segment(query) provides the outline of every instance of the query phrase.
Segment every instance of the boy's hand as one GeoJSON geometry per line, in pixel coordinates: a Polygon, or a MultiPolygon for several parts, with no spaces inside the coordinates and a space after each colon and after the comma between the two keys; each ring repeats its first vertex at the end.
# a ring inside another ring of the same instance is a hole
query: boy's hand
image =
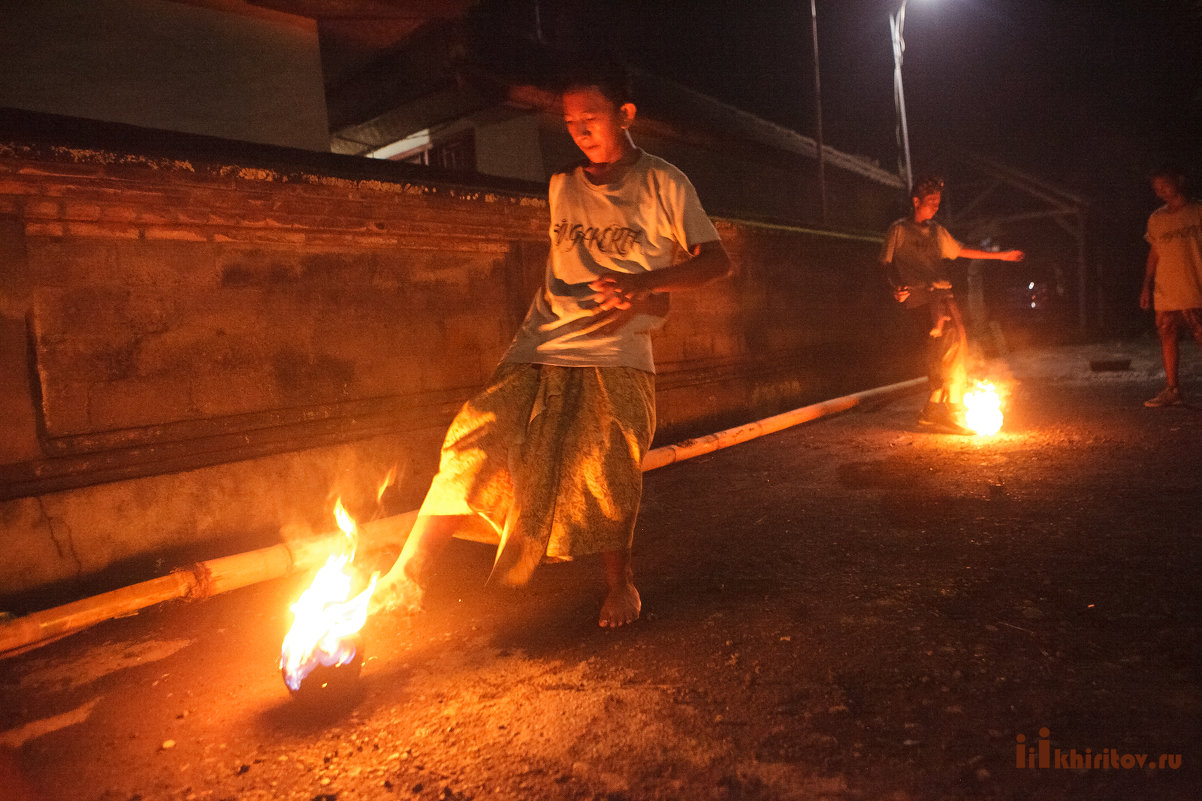
{"type": "Polygon", "coordinates": [[[625,273],[607,272],[590,283],[589,287],[596,292],[589,298],[597,303],[596,311],[600,312],[615,309],[627,309],[631,307],[633,301],[646,291],[639,286],[638,276],[625,273]]]}
{"type": "Polygon", "coordinates": [[[1013,262],[1021,261],[1025,259],[1025,253],[1020,250],[1011,250],[1000,253],[1000,259],[1004,261],[1013,262]]]}
{"type": "Polygon", "coordinates": [[[911,293],[909,286],[894,286],[892,293],[893,297],[897,302],[901,303],[907,300],[911,293]]]}

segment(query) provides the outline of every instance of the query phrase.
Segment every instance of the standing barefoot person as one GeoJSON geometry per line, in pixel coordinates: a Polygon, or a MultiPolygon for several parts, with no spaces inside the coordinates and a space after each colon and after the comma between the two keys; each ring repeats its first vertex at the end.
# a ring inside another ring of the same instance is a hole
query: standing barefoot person
{"type": "Polygon", "coordinates": [[[1143,404],[1148,407],[1178,406],[1184,402],[1178,385],[1179,333],[1184,326],[1202,346],[1202,205],[1186,197],[1184,172],[1176,168],[1163,168],[1152,175],[1152,186],[1155,194],[1165,203],[1149,217],[1146,238],[1150,246],[1139,303],[1144,310],[1155,308],[1155,322],[1161,346],[1166,382],[1164,389],[1143,404]]]}
{"type": "Polygon", "coordinates": [[[461,409],[447,431],[439,469],[400,556],[376,592],[383,604],[416,609],[439,554],[453,535],[484,534],[499,545],[490,580],[513,587],[524,584],[540,562],[601,553],[607,590],[597,622],[603,627],[619,627],[638,619],[642,605],[631,568],[631,543],[642,490],[641,462],[655,429],[654,369],[650,333],[661,325],[667,311],[667,293],[697,287],[730,273],[730,261],[690,182],[676,167],[636,147],[628,131],[636,116],[624,73],[617,67],[583,68],[564,83],[561,98],[565,127],[586,158],[549,180],[550,249],[544,281],[517,335],[487,387],[461,409]],[[678,248],[690,257],[674,265],[678,248]]]}

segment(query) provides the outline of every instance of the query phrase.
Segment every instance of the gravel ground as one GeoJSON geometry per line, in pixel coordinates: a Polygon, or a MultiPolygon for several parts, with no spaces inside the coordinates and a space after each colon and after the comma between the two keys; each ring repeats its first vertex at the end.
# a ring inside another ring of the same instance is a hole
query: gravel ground
{"type": "MultiPolygon", "coordinates": [[[[622,631],[596,629],[600,569],[593,560],[543,567],[524,591],[484,589],[491,549],[456,542],[421,617],[374,616],[364,632],[366,663],[350,694],[307,706],[290,698],[275,667],[289,605],[308,577],[271,582],[198,603],[168,603],[0,662],[0,795],[6,800],[260,799],[310,801],[366,799],[865,799],[1195,799],[1202,795],[1198,618],[1202,410],[1142,408],[1161,382],[1156,346],[1149,340],[1022,352],[983,368],[1008,391],[1006,426],[993,438],[922,433],[912,426],[923,398],[912,393],[649,473],[635,549],[645,617],[622,631]],[[1054,762],[1071,750],[1103,761],[1080,769],[1037,766],[1041,742],[1054,762]],[[1091,360],[1131,359],[1127,371],[1093,372],[1091,360]]],[[[1202,400],[1202,357],[1186,343],[1183,386],[1202,400]]]]}

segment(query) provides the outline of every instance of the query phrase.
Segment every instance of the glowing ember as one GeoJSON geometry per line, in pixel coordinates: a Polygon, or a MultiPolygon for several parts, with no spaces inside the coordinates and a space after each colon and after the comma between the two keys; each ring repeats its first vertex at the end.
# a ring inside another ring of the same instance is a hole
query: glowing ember
{"type": "Polygon", "coordinates": [[[367,588],[351,599],[353,578],[346,568],[353,562],[358,527],[339,501],[335,508],[335,516],[341,529],[348,537],[348,546],[341,555],[332,555],[318,572],[310,586],[291,607],[295,620],[283,643],[280,665],[286,685],[296,693],[307,675],[320,666],[337,667],[351,663],[356,657],[356,636],[366,621],[370,598],[376,586],[378,575],[373,575],[367,588]]]}
{"type": "Polygon", "coordinates": [[[981,435],[992,435],[999,431],[1003,422],[1000,396],[992,383],[985,381],[977,381],[974,389],[966,393],[964,397],[966,424],[974,433],[981,435]]]}

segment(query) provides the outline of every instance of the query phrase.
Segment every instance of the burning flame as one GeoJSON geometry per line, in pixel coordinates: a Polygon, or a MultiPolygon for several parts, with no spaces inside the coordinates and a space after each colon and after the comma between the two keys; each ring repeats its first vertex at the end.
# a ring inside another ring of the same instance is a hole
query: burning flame
{"type": "Polygon", "coordinates": [[[340,528],[347,537],[348,545],[342,554],[330,556],[309,587],[291,607],[295,620],[283,642],[280,665],[286,685],[293,691],[298,691],[305,677],[318,666],[336,667],[350,663],[355,657],[356,649],[353,638],[366,622],[369,602],[379,575],[373,575],[368,587],[350,599],[353,578],[346,568],[353,561],[358,529],[354,520],[347,512],[339,499],[336,503],[334,514],[340,528]]]}
{"type": "Polygon", "coordinates": [[[387,488],[394,483],[396,475],[396,466],[394,465],[389,471],[378,488],[376,493],[377,505],[382,504],[383,495],[387,488]]]}
{"type": "Polygon", "coordinates": [[[974,389],[966,393],[964,397],[966,424],[974,433],[981,435],[992,435],[999,431],[1003,422],[1003,415],[1001,409],[1001,399],[994,385],[987,381],[977,381],[974,389]]]}

